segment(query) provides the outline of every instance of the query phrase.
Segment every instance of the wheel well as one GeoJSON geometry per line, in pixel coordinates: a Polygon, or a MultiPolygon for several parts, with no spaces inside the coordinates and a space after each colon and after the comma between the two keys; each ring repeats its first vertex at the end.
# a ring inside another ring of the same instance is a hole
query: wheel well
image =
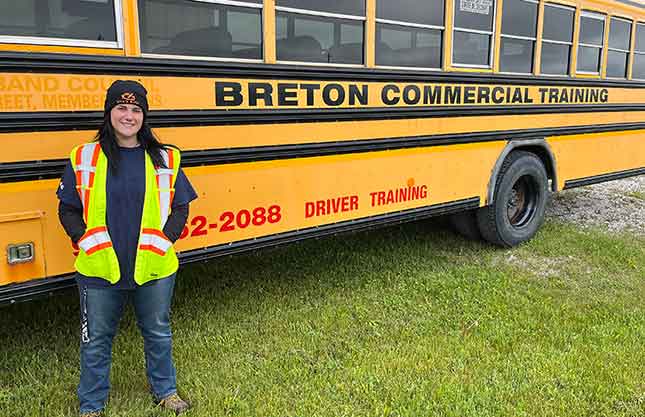
{"type": "Polygon", "coordinates": [[[555,168],[555,163],[552,156],[551,151],[542,146],[534,145],[532,146],[522,146],[514,148],[513,151],[521,150],[522,151],[530,152],[534,154],[539,157],[545,167],[548,178],[551,182],[551,191],[557,191],[556,177],[555,168]]]}
{"type": "Polygon", "coordinates": [[[511,153],[518,151],[530,152],[538,157],[544,165],[550,184],[551,191],[557,192],[557,175],[556,162],[548,144],[544,139],[529,139],[531,140],[516,141],[510,140],[501,154],[493,170],[489,184],[487,200],[487,204],[490,204],[494,198],[496,182],[502,165],[511,153]]]}

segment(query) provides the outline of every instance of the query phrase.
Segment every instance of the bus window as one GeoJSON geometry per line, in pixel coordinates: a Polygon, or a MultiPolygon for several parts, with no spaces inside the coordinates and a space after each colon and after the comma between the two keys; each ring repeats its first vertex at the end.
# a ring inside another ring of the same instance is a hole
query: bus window
{"type": "Polygon", "coordinates": [[[453,44],[453,64],[460,66],[484,68],[489,68],[491,64],[492,52],[491,43],[493,36],[493,27],[495,7],[495,0],[481,0],[476,2],[465,0],[455,1],[454,21],[453,44]]]}
{"type": "Polygon", "coordinates": [[[538,5],[537,1],[529,0],[504,0],[503,4],[503,8],[500,61],[500,71],[504,72],[521,73],[531,73],[533,69],[534,46],[536,41],[537,25],[537,13],[538,5]]]}
{"type": "Polygon", "coordinates": [[[248,3],[248,6],[230,5],[225,2],[220,3],[216,0],[208,2],[189,0],[139,0],[139,13],[141,32],[141,44],[142,52],[152,54],[241,59],[262,59],[262,40],[261,11],[262,5],[260,1],[239,1],[235,4],[248,3]]]}
{"type": "Polygon", "coordinates": [[[278,61],[288,61],[322,63],[351,64],[363,64],[365,5],[364,0],[341,1],[329,1],[323,2],[313,1],[276,0],[276,53],[278,61]]]}
{"type": "Polygon", "coordinates": [[[275,3],[278,8],[288,8],[339,14],[358,16],[365,16],[366,11],[365,0],[327,0],[323,1],[317,0],[276,0],[275,3]]]}
{"type": "Polygon", "coordinates": [[[442,60],[442,43],[444,24],[444,0],[433,0],[422,2],[418,0],[406,0],[395,2],[388,0],[377,0],[376,18],[376,50],[375,57],[377,65],[433,68],[440,69],[442,60]]]}
{"type": "Polygon", "coordinates": [[[608,50],[606,76],[612,78],[626,78],[627,74],[629,52],[630,48],[630,42],[632,27],[632,22],[612,17],[610,21],[610,25],[608,50]]]}
{"type": "Polygon", "coordinates": [[[636,41],[634,55],[634,59],[632,71],[632,79],[645,79],[645,24],[638,23],[636,27],[636,41]]]}
{"type": "Polygon", "coordinates": [[[117,46],[116,14],[114,0],[51,0],[47,1],[33,0],[22,0],[18,1],[6,1],[0,2],[0,42],[5,41],[15,43],[33,43],[90,46],[117,46]],[[105,41],[112,44],[104,45],[105,41]]]}
{"type": "Polygon", "coordinates": [[[567,75],[569,71],[570,54],[573,41],[573,31],[574,9],[568,7],[552,4],[545,4],[544,9],[544,14],[543,35],[541,57],[541,73],[552,75],[567,75]]]}
{"type": "Polygon", "coordinates": [[[604,28],[606,16],[599,14],[586,11],[582,11],[580,18],[580,31],[578,48],[577,67],[577,71],[583,73],[588,73],[599,74],[600,70],[602,50],[604,37],[604,28]]]}

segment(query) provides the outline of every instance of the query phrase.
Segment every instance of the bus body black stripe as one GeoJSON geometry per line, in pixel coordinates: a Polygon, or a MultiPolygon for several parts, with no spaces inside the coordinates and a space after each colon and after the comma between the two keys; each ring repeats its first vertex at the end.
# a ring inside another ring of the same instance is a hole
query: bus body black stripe
{"type": "Polygon", "coordinates": [[[34,279],[25,282],[5,285],[0,287],[0,307],[4,307],[19,302],[28,301],[52,295],[66,289],[76,287],[76,282],[73,274],[67,274],[51,277],[47,277],[43,279],[34,279]]]}
{"type": "Polygon", "coordinates": [[[23,73],[27,70],[32,73],[84,74],[140,76],[193,77],[275,79],[322,80],[431,83],[442,82],[453,83],[531,85],[616,87],[645,88],[645,82],[634,80],[605,80],[559,77],[555,78],[530,75],[448,72],[413,70],[398,70],[379,68],[341,68],[300,65],[222,62],[195,60],[86,55],[66,55],[55,53],[36,53],[0,52],[0,71],[23,73]]]}
{"type": "MultiPolygon", "coordinates": [[[[472,198],[380,215],[351,220],[251,239],[181,252],[178,255],[181,265],[205,260],[217,257],[235,254],[293,243],[307,239],[327,236],[340,233],[362,231],[378,227],[423,219],[434,216],[448,214],[463,210],[471,209],[479,207],[479,197],[472,198]]],[[[33,280],[23,283],[0,286],[0,307],[20,301],[25,301],[51,294],[56,291],[75,286],[74,274],[69,274],[40,280],[33,280]]]]}
{"type": "MultiPolygon", "coordinates": [[[[187,167],[222,164],[299,158],[354,153],[372,152],[376,151],[437,146],[505,140],[519,140],[578,134],[636,130],[645,129],[645,123],[626,124],[594,125],[561,128],[541,129],[529,129],[483,132],[467,134],[453,134],[390,138],[367,140],[350,140],[342,142],[327,142],[289,145],[261,146],[242,148],[218,149],[187,151],[182,151],[182,166],[187,167]]],[[[0,164],[0,182],[10,182],[57,178],[61,176],[64,167],[67,163],[67,158],[43,161],[28,161],[0,164]]]]}
{"type": "MultiPolygon", "coordinates": [[[[292,123],[306,123],[340,121],[357,121],[426,118],[443,118],[485,116],[502,116],[536,114],[586,113],[593,112],[624,112],[645,111],[645,104],[623,104],[619,105],[594,105],[560,106],[545,105],[535,106],[466,106],[455,108],[440,106],[432,108],[380,108],[346,109],[242,110],[211,110],[151,111],[147,117],[152,127],[176,127],[292,123]]],[[[14,112],[0,113],[0,133],[13,133],[46,130],[50,131],[73,130],[96,130],[103,121],[103,112],[44,112],[40,113],[14,112]]]]}
{"type": "Polygon", "coordinates": [[[645,167],[633,169],[599,175],[582,178],[578,179],[570,180],[565,181],[564,189],[569,189],[584,186],[596,184],[609,181],[627,178],[641,175],[645,175],[645,167]]]}

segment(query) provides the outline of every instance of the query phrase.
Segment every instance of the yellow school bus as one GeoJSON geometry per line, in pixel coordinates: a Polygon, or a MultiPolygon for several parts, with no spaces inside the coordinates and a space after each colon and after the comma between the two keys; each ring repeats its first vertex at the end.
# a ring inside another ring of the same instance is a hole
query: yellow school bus
{"type": "Polygon", "coordinates": [[[329,234],[450,213],[460,232],[510,247],[530,239],[541,224],[548,192],[645,173],[645,5],[629,0],[49,0],[0,1],[0,245],[8,254],[0,269],[0,304],[32,298],[73,284],[73,250],[57,219],[56,187],[72,147],[91,140],[101,121],[105,89],[116,79],[137,79],[149,90],[149,121],[162,141],[179,146],[183,152],[182,166],[199,194],[177,247],[183,263],[329,234]]]}

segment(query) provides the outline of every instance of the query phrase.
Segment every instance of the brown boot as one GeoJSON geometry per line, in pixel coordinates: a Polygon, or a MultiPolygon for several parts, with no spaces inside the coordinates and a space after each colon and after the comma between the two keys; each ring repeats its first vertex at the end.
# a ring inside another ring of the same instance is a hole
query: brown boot
{"type": "Polygon", "coordinates": [[[185,401],[179,397],[180,396],[176,393],[170,395],[159,401],[158,406],[167,410],[174,411],[175,415],[179,415],[185,412],[190,409],[190,405],[185,401]]]}

